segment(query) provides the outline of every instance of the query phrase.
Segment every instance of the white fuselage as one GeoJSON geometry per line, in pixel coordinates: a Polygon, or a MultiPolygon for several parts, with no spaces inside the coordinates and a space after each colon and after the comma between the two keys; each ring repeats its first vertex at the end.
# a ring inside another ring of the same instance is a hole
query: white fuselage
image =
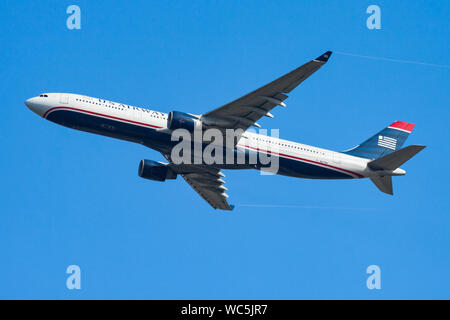
{"type": "MultiPolygon", "coordinates": [[[[160,112],[95,98],[75,94],[55,93],[47,93],[27,100],[26,105],[39,116],[68,127],[144,144],[157,150],[161,151],[166,143],[170,143],[170,135],[167,131],[167,113],[160,112]]],[[[325,179],[360,178],[369,177],[374,173],[368,168],[367,164],[370,160],[308,145],[259,134],[248,131],[242,135],[235,150],[262,153],[268,153],[280,157],[280,174],[299,177],[325,179]]]]}

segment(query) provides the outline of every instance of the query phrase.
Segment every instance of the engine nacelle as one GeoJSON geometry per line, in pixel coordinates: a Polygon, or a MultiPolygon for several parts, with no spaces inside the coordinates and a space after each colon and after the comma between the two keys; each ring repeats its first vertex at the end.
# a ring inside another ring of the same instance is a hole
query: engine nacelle
{"type": "Polygon", "coordinates": [[[201,129],[202,127],[202,122],[196,117],[192,115],[186,113],[175,111],[171,111],[168,116],[167,123],[167,125],[168,129],[172,130],[181,129],[185,129],[189,131],[190,132],[194,132],[195,129],[201,129]]]}
{"type": "Polygon", "coordinates": [[[158,162],[151,160],[147,160],[145,159],[140,161],[138,172],[138,175],[143,178],[156,181],[164,181],[167,179],[176,179],[177,175],[168,165],[158,162]]]}

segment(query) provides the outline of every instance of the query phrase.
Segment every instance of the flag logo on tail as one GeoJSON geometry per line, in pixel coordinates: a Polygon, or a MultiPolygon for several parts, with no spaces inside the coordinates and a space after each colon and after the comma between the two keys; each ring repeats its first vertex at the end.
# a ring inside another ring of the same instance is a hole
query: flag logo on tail
{"type": "Polygon", "coordinates": [[[396,139],[385,136],[379,135],[378,138],[378,145],[389,149],[394,150],[396,149],[396,145],[397,141],[396,139]]]}

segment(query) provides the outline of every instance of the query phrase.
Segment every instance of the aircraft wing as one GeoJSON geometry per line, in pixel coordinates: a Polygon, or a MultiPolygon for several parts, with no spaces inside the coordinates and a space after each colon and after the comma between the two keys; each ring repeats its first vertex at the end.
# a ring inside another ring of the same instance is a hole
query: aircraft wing
{"type": "Polygon", "coordinates": [[[227,200],[228,196],[225,192],[223,185],[222,179],[214,175],[207,173],[183,173],[182,176],[197,193],[211,205],[214,209],[231,210],[233,209],[233,206],[229,204],[227,200]]]}
{"type": "Polygon", "coordinates": [[[278,105],[285,107],[284,101],[290,92],[327,62],[332,52],[327,50],[324,54],[262,87],[244,96],[221,107],[202,115],[202,120],[205,125],[222,129],[241,129],[245,131],[251,126],[259,127],[257,120],[264,116],[273,117],[270,113],[271,109],[278,105]]]}
{"type": "Polygon", "coordinates": [[[219,169],[212,166],[189,164],[175,164],[171,162],[168,155],[164,155],[170,162],[169,167],[178,174],[180,174],[197,193],[215,209],[227,210],[231,210],[235,207],[231,205],[227,202],[228,195],[224,192],[228,189],[222,185],[226,182],[222,178],[226,177],[219,169]]]}

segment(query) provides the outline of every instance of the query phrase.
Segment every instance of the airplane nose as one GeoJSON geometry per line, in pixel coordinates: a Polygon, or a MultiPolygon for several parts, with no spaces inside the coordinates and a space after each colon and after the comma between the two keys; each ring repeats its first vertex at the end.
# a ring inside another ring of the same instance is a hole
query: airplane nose
{"type": "Polygon", "coordinates": [[[31,109],[32,99],[33,98],[30,98],[26,100],[25,103],[26,106],[31,109]]]}
{"type": "Polygon", "coordinates": [[[25,101],[25,105],[32,111],[40,116],[42,116],[43,112],[43,107],[40,102],[39,104],[39,99],[36,97],[32,97],[34,98],[30,98],[25,101]]]}

